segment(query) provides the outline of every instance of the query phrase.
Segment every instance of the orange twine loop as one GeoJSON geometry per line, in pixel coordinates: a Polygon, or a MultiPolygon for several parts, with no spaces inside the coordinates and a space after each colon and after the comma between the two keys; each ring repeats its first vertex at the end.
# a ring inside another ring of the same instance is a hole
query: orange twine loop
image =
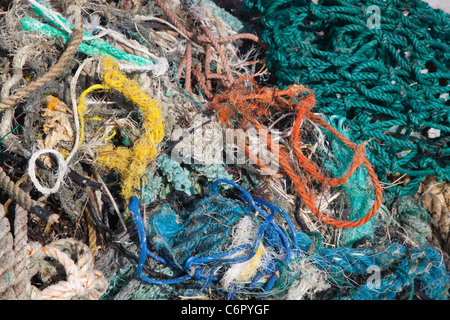
{"type": "MultiPolygon", "coordinates": [[[[365,155],[365,142],[358,146],[350,140],[332,126],[311,111],[315,104],[315,96],[312,91],[302,86],[296,85],[290,86],[284,90],[269,87],[259,88],[253,78],[245,77],[237,80],[234,88],[216,96],[209,105],[217,111],[219,120],[231,127],[238,125],[242,127],[251,123],[258,131],[263,133],[263,137],[273,154],[277,155],[281,166],[287,175],[291,178],[298,193],[307,207],[321,220],[336,227],[345,228],[358,227],[369,221],[376,213],[381,205],[382,197],[382,189],[378,179],[371,165],[365,155]],[[376,198],[372,207],[368,213],[360,219],[355,221],[343,221],[332,218],[320,212],[315,203],[315,195],[307,190],[306,177],[301,177],[296,173],[288,153],[273,142],[269,134],[264,134],[266,128],[257,118],[269,116],[273,109],[296,111],[296,116],[292,131],[290,143],[295,153],[299,167],[305,170],[312,178],[327,186],[336,187],[345,183],[361,164],[365,166],[374,186],[376,198]],[[342,176],[330,178],[323,175],[317,164],[303,154],[300,149],[302,143],[300,133],[303,119],[308,119],[318,124],[339,139],[354,152],[353,158],[350,166],[342,176]],[[249,82],[253,88],[248,89],[245,85],[245,81],[249,82]]],[[[267,172],[271,170],[257,158],[257,165],[267,172]]],[[[246,150],[251,153],[247,145],[246,150]]]]}

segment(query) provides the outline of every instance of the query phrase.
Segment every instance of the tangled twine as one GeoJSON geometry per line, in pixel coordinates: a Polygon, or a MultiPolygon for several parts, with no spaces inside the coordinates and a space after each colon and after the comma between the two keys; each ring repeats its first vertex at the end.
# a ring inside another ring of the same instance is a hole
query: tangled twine
{"type": "MultiPolygon", "coordinates": [[[[240,278],[246,284],[251,281],[250,287],[264,286],[264,291],[269,292],[279,277],[277,273],[280,264],[288,264],[297,248],[297,236],[293,225],[286,213],[266,203],[260,199],[254,200],[244,188],[227,179],[218,179],[212,185],[212,195],[196,205],[189,215],[183,214],[179,215],[169,208],[163,207],[155,211],[149,223],[151,229],[147,235],[141,214],[137,197],[131,197],[129,206],[132,218],[137,228],[140,242],[140,256],[137,273],[140,278],[151,284],[175,284],[194,279],[200,283],[200,288],[188,294],[190,295],[216,285],[221,280],[224,266],[247,262],[240,278]],[[231,235],[233,225],[240,219],[250,215],[253,208],[263,221],[258,227],[254,238],[227,248],[228,236],[231,235]],[[148,256],[168,266],[173,267],[180,276],[168,279],[156,279],[148,277],[142,272],[148,256]],[[218,183],[232,184],[241,192],[246,204],[218,196],[218,183]],[[265,252],[262,242],[263,238],[272,241],[272,249],[276,254],[277,259],[268,257],[266,265],[262,266],[261,261],[262,257],[265,252]],[[282,214],[289,226],[289,231],[283,230],[274,219],[276,211],[282,214]],[[154,253],[147,248],[147,241],[150,237],[159,253],[154,253]],[[267,206],[271,212],[266,212],[263,206],[267,206]]],[[[235,286],[231,286],[231,296],[235,286]]]]}
{"type": "Polygon", "coordinates": [[[432,221],[431,225],[433,229],[435,241],[437,245],[441,246],[447,257],[447,266],[450,267],[450,260],[447,255],[450,254],[450,185],[447,181],[439,182],[437,181],[436,177],[430,176],[422,181],[417,194],[425,209],[427,209],[432,221]]]}
{"type": "Polygon", "coordinates": [[[75,27],[69,44],[57,63],[51,67],[47,73],[38,79],[32,82],[24,88],[22,88],[14,94],[4,99],[0,103],[0,111],[2,111],[10,109],[26,99],[30,93],[52,80],[61,75],[65,70],[75,55],[82,40],[83,35],[82,22],[80,10],[77,6],[73,6],[75,14],[75,27]]]}
{"type": "MultiPolygon", "coordinates": [[[[342,228],[350,228],[360,226],[367,222],[375,215],[381,204],[382,196],[382,189],[377,177],[365,155],[365,143],[358,146],[311,111],[315,107],[316,99],[312,91],[302,86],[293,85],[284,90],[267,87],[260,89],[252,78],[241,78],[237,86],[233,89],[217,95],[209,105],[218,112],[219,120],[231,126],[233,121],[240,117],[237,124],[243,127],[253,125],[262,135],[270,149],[277,156],[282,167],[293,182],[298,193],[308,208],[320,219],[326,223],[342,228]],[[315,195],[308,188],[308,179],[318,181],[323,185],[335,187],[344,184],[360,165],[365,166],[374,186],[376,198],[371,210],[363,217],[355,221],[342,221],[324,215],[315,204],[315,195]],[[318,124],[335,136],[355,153],[350,167],[345,174],[338,178],[325,177],[317,165],[302,153],[301,128],[303,119],[308,119],[318,124]],[[290,162],[290,156],[282,149],[276,145],[267,130],[258,118],[267,117],[274,109],[280,111],[289,112],[293,111],[297,113],[291,136],[291,144],[297,158],[298,166],[308,172],[311,178],[300,177],[290,162]],[[244,83],[245,79],[249,81],[252,88],[248,90],[244,83]]],[[[258,157],[257,165],[270,172],[270,170],[258,157]]],[[[246,151],[250,152],[247,144],[246,151]]]]}
{"type": "Polygon", "coordinates": [[[198,42],[205,46],[204,71],[201,63],[192,64],[192,43],[187,43],[185,54],[181,60],[178,68],[176,77],[178,81],[182,75],[184,68],[186,68],[185,75],[185,82],[184,89],[190,94],[192,94],[192,81],[191,76],[195,77],[204,93],[208,99],[212,99],[213,97],[211,80],[220,80],[224,82],[226,88],[230,88],[235,80],[227,58],[221,46],[221,44],[242,39],[250,40],[263,46],[266,46],[257,36],[249,33],[237,34],[221,38],[216,38],[205,24],[201,21],[201,26],[204,36],[199,35],[186,29],[173,12],[160,0],[155,0],[156,4],[164,11],[179,31],[192,42],[198,42]],[[210,69],[211,57],[214,52],[218,55],[226,74],[212,73],[210,69]]]}
{"type": "Polygon", "coordinates": [[[242,187],[228,180],[216,180],[211,187],[212,195],[194,202],[192,206],[179,211],[164,204],[154,210],[148,221],[147,230],[140,214],[139,203],[136,197],[130,198],[130,210],[138,232],[140,244],[140,258],[137,269],[138,277],[150,284],[163,285],[174,285],[189,281],[189,290],[173,287],[175,293],[187,297],[204,292],[223,295],[230,299],[239,294],[256,297],[279,296],[301,293],[305,295],[305,290],[329,290],[341,281],[351,286],[352,292],[342,290],[338,293],[342,299],[370,300],[393,299],[404,293],[405,289],[411,300],[418,291],[432,299],[447,299],[450,286],[450,279],[438,250],[430,246],[417,247],[410,250],[398,243],[391,243],[380,248],[355,249],[325,246],[318,232],[305,233],[296,231],[287,214],[275,206],[265,202],[260,198],[255,199],[242,187]],[[143,271],[149,260],[172,270],[174,277],[149,278],[143,271]],[[216,194],[219,183],[229,183],[238,190],[242,200],[225,198],[216,194]],[[305,265],[311,265],[309,270],[321,280],[314,285],[294,281],[304,275],[305,265]],[[287,225],[287,230],[277,223],[281,217],[287,225]],[[370,277],[373,272],[378,272],[374,277],[370,277]],[[326,273],[327,279],[322,279],[326,273]]]}
{"type": "MultiPolygon", "coordinates": [[[[330,272],[335,280],[342,279],[342,275],[362,275],[379,271],[377,279],[369,279],[362,285],[353,289],[352,293],[344,297],[345,299],[366,300],[392,300],[407,287],[409,291],[409,299],[412,299],[417,286],[421,285],[421,289],[430,299],[448,299],[448,291],[450,287],[450,278],[447,272],[440,253],[433,246],[423,246],[414,248],[409,251],[403,246],[397,243],[391,243],[381,250],[371,248],[359,250],[341,247],[337,248],[327,248],[323,246],[319,238],[319,244],[314,248],[313,263],[320,268],[330,272]]],[[[305,234],[299,232],[299,245],[302,250],[310,250],[314,242],[305,234]]]]}

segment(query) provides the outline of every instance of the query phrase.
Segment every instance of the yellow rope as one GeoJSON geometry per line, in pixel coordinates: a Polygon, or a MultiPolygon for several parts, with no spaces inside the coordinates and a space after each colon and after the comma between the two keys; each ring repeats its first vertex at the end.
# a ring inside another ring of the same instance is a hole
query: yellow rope
{"type": "Polygon", "coordinates": [[[131,148],[121,147],[114,147],[111,143],[99,150],[99,155],[97,161],[99,165],[117,171],[121,177],[121,181],[122,194],[126,201],[135,193],[134,189],[139,186],[141,177],[145,174],[148,164],[154,159],[157,154],[157,146],[162,140],[164,136],[164,121],[159,102],[149,97],[145,92],[141,90],[137,81],[129,78],[119,71],[118,64],[111,58],[107,57],[102,60],[103,74],[103,84],[91,86],[80,97],[80,105],[79,109],[80,115],[84,114],[86,106],[85,99],[86,94],[97,89],[118,91],[126,98],[134,102],[141,109],[144,122],[144,132],[131,148]]]}
{"type": "Polygon", "coordinates": [[[255,254],[246,264],[246,267],[239,276],[237,280],[239,281],[237,282],[245,282],[252,278],[256,275],[257,272],[259,267],[261,266],[261,262],[263,257],[266,252],[265,246],[263,245],[262,241],[261,241],[255,254]]]}

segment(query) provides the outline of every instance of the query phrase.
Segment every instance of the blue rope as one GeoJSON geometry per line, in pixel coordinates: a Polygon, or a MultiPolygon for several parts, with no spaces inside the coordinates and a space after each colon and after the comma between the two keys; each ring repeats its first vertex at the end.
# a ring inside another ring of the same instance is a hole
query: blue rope
{"type": "MultiPolygon", "coordinates": [[[[448,291],[450,287],[450,277],[442,261],[442,257],[436,249],[430,246],[424,246],[412,249],[409,253],[405,247],[397,243],[390,244],[382,250],[371,248],[359,250],[342,247],[332,248],[323,247],[320,237],[314,253],[309,253],[313,241],[307,234],[297,232],[288,214],[276,206],[266,202],[259,197],[255,200],[245,188],[227,179],[218,179],[211,184],[211,196],[197,203],[194,207],[176,215],[180,219],[184,216],[184,222],[180,222],[175,232],[165,230],[165,236],[172,237],[163,239],[181,258],[178,262],[176,255],[161,256],[151,252],[147,247],[147,235],[139,208],[139,201],[137,197],[130,197],[129,210],[137,229],[140,243],[140,252],[137,273],[139,278],[151,284],[168,285],[195,279],[200,286],[194,293],[210,288],[227,298],[234,298],[235,290],[248,288],[248,295],[252,294],[265,298],[274,288],[280,279],[279,271],[282,266],[285,276],[294,279],[300,275],[285,268],[301,259],[310,259],[311,263],[336,278],[367,275],[369,267],[378,267],[383,273],[378,289],[366,284],[352,290],[352,295],[342,298],[367,299],[392,299],[405,288],[411,287],[410,298],[413,294],[414,288],[418,288],[427,294],[431,299],[448,299],[448,291]],[[270,261],[267,265],[260,269],[249,283],[241,287],[234,283],[226,293],[219,284],[222,277],[219,271],[222,267],[247,261],[255,255],[261,241],[277,253],[283,259],[270,261]],[[219,212],[228,225],[223,228],[227,230],[242,217],[256,211],[263,220],[258,228],[257,235],[251,244],[226,250],[228,238],[218,229],[214,229],[215,220],[204,214],[207,212],[219,212]],[[147,255],[161,263],[174,268],[185,275],[172,279],[152,279],[142,274],[147,255]],[[239,190],[243,202],[224,198],[218,194],[218,186],[222,183],[229,184],[239,190]],[[281,228],[276,222],[276,213],[281,214],[288,226],[288,230],[281,228]],[[187,241],[196,242],[196,246],[186,245],[187,241]],[[186,246],[190,247],[188,252],[179,251],[186,246]],[[241,256],[231,258],[230,256],[240,252],[241,256]],[[202,249],[201,244],[208,240],[206,247],[202,249]],[[220,238],[221,242],[214,240],[214,236],[220,238]],[[214,243],[216,247],[211,247],[208,243],[214,243]],[[241,204],[248,205],[245,210],[241,204]],[[216,236],[210,232],[219,232],[216,236]],[[196,220],[199,216],[202,220],[196,220]],[[265,283],[260,282],[265,279],[265,283]]],[[[158,211],[153,211],[152,219],[158,219],[158,211]]],[[[159,252],[164,252],[162,245],[159,252]]],[[[164,223],[170,220],[158,221],[164,223]]]]}

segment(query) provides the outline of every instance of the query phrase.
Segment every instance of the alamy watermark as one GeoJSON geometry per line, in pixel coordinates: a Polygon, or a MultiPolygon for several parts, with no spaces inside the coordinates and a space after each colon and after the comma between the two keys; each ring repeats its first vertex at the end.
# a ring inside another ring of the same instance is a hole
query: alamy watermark
{"type": "Polygon", "coordinates": [[[366,8],[366,15],[370,15],[366,22],[366,24],[367,28],[372,29],[380,29],[381,27],[381,12],[380,8],[376,5],[372,5],[366,8]]]}

